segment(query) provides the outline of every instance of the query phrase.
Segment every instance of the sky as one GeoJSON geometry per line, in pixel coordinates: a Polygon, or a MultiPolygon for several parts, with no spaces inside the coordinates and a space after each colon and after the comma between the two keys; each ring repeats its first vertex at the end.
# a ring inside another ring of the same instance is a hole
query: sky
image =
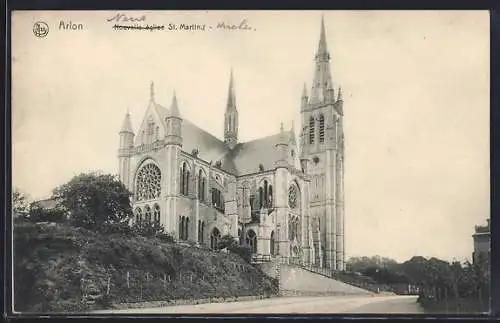
{"type": "Polygon", "coordinates": [[[196,24],[215,25],[220,22],[239,25],[244,20],[251,30],[162,31],[114,30],[108,20],[119,12],[14,11],[12,22],[12,73],[13,185],[36,199],[49,197],[52,189],[82,172],[97,170],[117,174],[119,132],[125,113],[130,111],[135,129],[139,126],[148,103],[150,83],[154,81],[156,102],[169,107],[175,90],[182,116],[221,138],[230,72],[233,68],[237,104],[239,112],[240,140],[245,141],[277,133],[281,122],[287,127],[300,125],[300,98],[304,81],[310,91],[322,14],[325,20],[334,86],[341,86],[344,92],[346,256],[380,255],[402,261],[417,255],[453,260],[471,259],[473,226],[483,224],[490,215],[489,174],[489,16],[487,11],[269,11],[133,12],[129,16],[146,17],[142,24],[196,24]],[[34,35],[33,24],[43,20],[49,27],[49,33],[43,39],[34,35]],[[62,21],[83,24],[83,30],[58,29],[62,21]]]}

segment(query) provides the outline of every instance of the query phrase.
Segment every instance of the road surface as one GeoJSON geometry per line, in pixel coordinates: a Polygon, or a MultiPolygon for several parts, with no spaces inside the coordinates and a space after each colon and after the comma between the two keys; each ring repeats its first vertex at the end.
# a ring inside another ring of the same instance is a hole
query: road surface
{"type": "Polygon", "coordinates": [[[369,314],[414,314],[423,313],[422,309],[416,302],[418,296],[373,296],[358,295],[354,296],[305,297],[288,297],[274,298],[259,300],[235,302],[172,306],[165,307],[130,309],[114,311],[100,311],[94,312],[100,314],[108,313],[127,314],[192,314],[196,313],[203,314],[310,314],[327,314],[346,313],[369,314]]]}

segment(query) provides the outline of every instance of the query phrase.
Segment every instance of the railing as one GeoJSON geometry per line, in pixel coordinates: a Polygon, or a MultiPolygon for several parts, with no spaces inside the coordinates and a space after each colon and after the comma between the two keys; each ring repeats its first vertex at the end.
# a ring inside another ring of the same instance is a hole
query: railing
{"type": "Polygon", "coordinates": [[[288,257],[280,257],[280,263],[283,264],[293,265],[314,273],[319,274],[326,277],[331,278],[352,286],[355,287],[371,291],[377,293],[384,291],[392,291],[392,287],[391,289],[390,286],[379,284],[363,281],[358,281],[354,278],[344,272],[338,271],[330,268],[320,267],[314,264],[308,263],[304,263],[300,258],[288,257]]]}
{"type": "Polygon", "coordinates": [[[251,261],[253,263],[258,263],[271,262],[272,258],[270,255],[254,254],[253,256],[252,254],[251,261]]]}

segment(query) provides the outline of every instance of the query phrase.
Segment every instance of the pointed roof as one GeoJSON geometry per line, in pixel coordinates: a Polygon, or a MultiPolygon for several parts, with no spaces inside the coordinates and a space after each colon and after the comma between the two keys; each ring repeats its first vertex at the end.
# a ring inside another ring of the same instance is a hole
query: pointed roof
{"type": "Polygon", "coordinates": [[[236,109],[235,93],[234,88],[233,74],[233,70],[231,67],[230,74],[230,78],[228,92],[227,105],[226,110],[229,110],[236,109]]]}
{"type": "Polygon", "coordinates": [[[307,91],[306,86],[307,86],[305,81],[304,83],[301,97],[303,98],[307,98],[307,91]]]}
{"type": "Polygon", "coordinates": [[[326,101],[334,100],[333,93],[333,84],[330,69],[330,56],[328,52],[326,40],[326,31],[323,16],[321,22],[320,38],[317,53],[315,59],[316,63],[314,77],[310,97],[310,103],[322,103],[326,101]]]}
{"type": "Polygon", "coordinates": [[[342,89],[340,86],[338,90],[338,95],[337,100],[339,101],[343,101],[342,89]]]}
{"type": "Polygon", "coordinates": [[[130,113],[128,110],[127,113],[123,122],[120,132],[125,132],[134,133],[133,130],[131,122],[130,113]]]}
{"type": "Polygon", "coordinates": [[[171,107],[169,110],[169,112],[168,116],[171,117],[180,117],[180,113],[179,110],[176,96],[176,92],[174,91],[172,100],[171,107]]]}
{"type": "Polygon", "coordinates": [[[321,58],[329,60],[329,55],[326,40],[326,34],[324,21],[324,17],[322,14],[321,23],[320,39],[319,41],[317,55],[317,59],[321,58]]]}

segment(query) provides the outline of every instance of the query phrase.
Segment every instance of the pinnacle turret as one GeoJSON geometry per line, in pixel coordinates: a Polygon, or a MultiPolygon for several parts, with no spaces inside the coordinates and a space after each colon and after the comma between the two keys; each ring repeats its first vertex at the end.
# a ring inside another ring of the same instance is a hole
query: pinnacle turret
{"type": "Polygon", "coordinates": [[[126,132],[131,133],[133,133],[133,130],[131,122],[130,112],[128,110],[127,112],[120,131],[122,133],[126,132]]]}
{"type": "Polygon", "coordinates": [[[179,110],[176,96],[176,92],[174,90],[171,106],[169,110],[169,116],[172,117],[180,117],[180,113],[179,110]]]}

